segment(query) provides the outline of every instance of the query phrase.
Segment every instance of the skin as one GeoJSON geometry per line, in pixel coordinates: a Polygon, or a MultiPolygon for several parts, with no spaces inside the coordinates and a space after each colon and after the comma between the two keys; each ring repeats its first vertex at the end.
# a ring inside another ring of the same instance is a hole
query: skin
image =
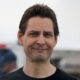
{"type": "Polygon", "coordinates": [[[56,71],[55,65],[54,67],[50,62],[50,57],[52,53],[52,51],[55,46],[57,42],[57,37],[55,37],[54,32],[54,25],[51,20],[51,19],[44,17],[46,18],[38,17],[40,16],[36,16],[31,18],[30,18],[27,25],[25,26],[27,27],[24,36],[22,33],[18,32],[18,39],[19,43],[23,46],[25,54],[26,54],[26,64],[24,66],[23,70],[25,74],[30,76],[38,78],[42,78],[47,76],[51,76],[50,75],[55,73],[56,71]]]}

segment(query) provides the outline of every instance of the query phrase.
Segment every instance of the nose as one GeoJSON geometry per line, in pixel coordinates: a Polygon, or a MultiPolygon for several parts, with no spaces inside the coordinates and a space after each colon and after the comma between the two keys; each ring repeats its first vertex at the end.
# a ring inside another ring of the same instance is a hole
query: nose
{"type": "Polygon", "coordinates": [[[45,38],[41,33],[38,38],[37,43],[41,44],[45,44],[45,38]]]}

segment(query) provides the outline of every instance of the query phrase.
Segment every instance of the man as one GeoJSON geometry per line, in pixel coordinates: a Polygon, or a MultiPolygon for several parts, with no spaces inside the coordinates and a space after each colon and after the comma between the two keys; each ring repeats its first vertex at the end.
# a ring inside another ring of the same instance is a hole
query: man
{"type": "Polygon", "coordinates": [[[6,48],[2,48],[1,50],[0,48],[0,77],[1,77],[15,70],[16,68],[16,57],[12,51],[10,49],[6,48]]]}
{"type": "Polygon", "coordinates": [[[25,54],[26,54],[26,62],[23,68],[20,69],[13,73],[8,75],[1,79],[0,80],[76,80],[76,79],[69,76],[65,73],[58,69],[53,65],[50,62],[50,57],[52,53],[53,49],[55,46],[57,42],[57,38],[59,34],[58,26],[56,16],[53,10],[48,7],[49,6],[37,4],[35,5],[34,5],[29,8],[25,11],[23,15],[19,26],[18,39],[19,43],[23,46],[25,54]]]}

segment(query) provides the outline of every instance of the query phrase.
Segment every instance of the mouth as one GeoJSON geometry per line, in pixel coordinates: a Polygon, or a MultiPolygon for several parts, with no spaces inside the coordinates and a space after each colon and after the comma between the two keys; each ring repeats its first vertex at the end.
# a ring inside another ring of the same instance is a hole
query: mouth
{"type": "Polygon", "coordinates": [[[49,49],[43,48],[33,48],[31,49],[40,50],[47,50],[49,49]]]}
{"type": "Polygon", "coordinates": [[[35,48],[33,48],[33,51],[37,51],[35,52],[40,53],[41,56],[41,52],[43,54],[46,50],[47,52],[47,49],[35,48]]]}

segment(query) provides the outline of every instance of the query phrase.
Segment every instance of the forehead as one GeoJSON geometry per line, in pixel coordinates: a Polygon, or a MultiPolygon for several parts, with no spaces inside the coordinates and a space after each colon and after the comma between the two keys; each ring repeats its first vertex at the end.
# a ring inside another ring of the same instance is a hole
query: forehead
{"type": "Polygon", "coordinates": [[[27,24],[27,31],[35,30],[39,30],[40,32],[40,30],[47,31],[53,31],[54,27],[54,25],[51,19],[44,17],[46,18],[38,17],[34,17],[30,18],[27,24]]]}

